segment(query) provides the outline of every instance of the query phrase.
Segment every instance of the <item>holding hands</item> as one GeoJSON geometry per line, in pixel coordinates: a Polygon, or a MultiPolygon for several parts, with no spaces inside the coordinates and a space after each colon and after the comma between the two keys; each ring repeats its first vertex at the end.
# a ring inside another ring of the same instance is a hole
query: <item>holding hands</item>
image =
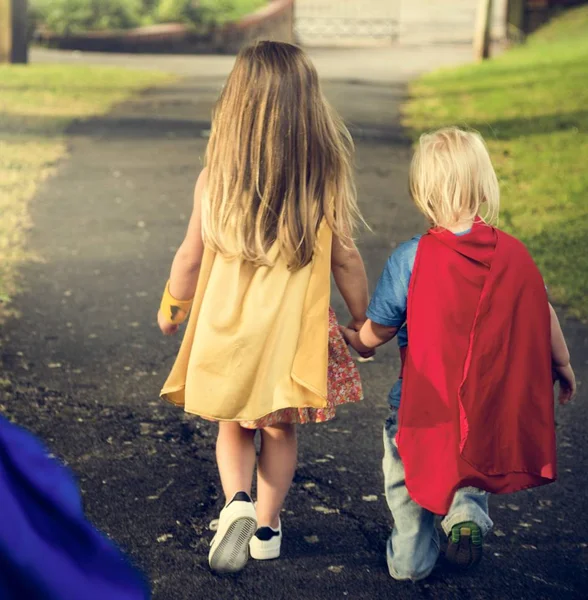
{"type": "Polygon", "coordinates": [[[364,323],[357,329],[353,328],[352,325],[358,326],[358,322],[353,322],[347,327],[340,327],[341,332],[346,342],[363,358],[369,358],[375,355],[375,349],[391,340],[397,333],[399,328],[381,325],[372,321],[371,319],[366,319],[364,323]]]}
{"type": "Polygon", "coordinates": [[[340,326],[340,330],[346,343],[356,350],[360,357],[364,359],[372,358],[376,353],[374,348],[363,347],[359,339],[359,333],[366,320],[360,321],[353,319],[347,326],[348,327],[340,326]]]}

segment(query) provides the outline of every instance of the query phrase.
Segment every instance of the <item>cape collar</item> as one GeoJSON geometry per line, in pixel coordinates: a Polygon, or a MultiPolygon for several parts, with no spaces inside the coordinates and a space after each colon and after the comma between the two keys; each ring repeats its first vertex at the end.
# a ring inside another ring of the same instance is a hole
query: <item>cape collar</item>
{"type": "Polygon", "coordinates": [[[431,228],[427,234],[433,236],[435,240],[469,259],[482,264],[489,268],[491,265],[495,250],[498,236],[495,228],[486,224],[483,220],[478,217],[474,222],[471,231],[462,235],[457,235],[446,229],[437,227],[431,228]]]}

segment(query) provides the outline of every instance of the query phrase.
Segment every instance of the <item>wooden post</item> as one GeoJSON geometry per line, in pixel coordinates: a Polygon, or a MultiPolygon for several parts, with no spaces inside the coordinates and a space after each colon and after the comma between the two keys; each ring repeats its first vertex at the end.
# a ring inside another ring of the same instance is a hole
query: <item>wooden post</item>
{"type": "Polygon", "coordinates": [[[0,0],[0,64],[11,61],[12,33],[11,0],[0,0]]]}
{"type": "Polygon", "coordinates": [[[28,63],[28,13],[27,0],[12,0],[12,46],[11,59],[12,63],[24,64],[28,63]]]}
{"type": "Polygon", "coordinates": [[[489,58],[490,54],[491,31],[492,15],[492,0],[478,0],[478,10],[476,24],[476,28],[474,36],[474,55],[476,60],[483,60],[489,58]]]}

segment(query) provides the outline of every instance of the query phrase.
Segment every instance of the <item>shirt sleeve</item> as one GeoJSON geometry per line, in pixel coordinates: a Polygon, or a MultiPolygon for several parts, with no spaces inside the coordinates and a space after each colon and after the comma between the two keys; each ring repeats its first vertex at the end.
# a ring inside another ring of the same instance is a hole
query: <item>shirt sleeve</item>
{"type": "Polygon", "coordinates": [[[414,238],[408,242],[400,245],[388,260],[378,282],[367,312],[367,317],[374,322],[384,326],[395,327],[400,327],[406,322],[408,289],[418,243],[418,238],[414,238]]]}

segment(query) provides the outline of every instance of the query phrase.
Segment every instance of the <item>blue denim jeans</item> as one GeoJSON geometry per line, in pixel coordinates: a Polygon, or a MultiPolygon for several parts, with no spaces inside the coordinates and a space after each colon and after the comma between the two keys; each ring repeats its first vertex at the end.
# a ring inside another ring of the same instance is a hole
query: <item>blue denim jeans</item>
{"type": "MultiPolygon", "coordinates": [[[[390,574],[394,579],[416,581],[426,578],[434,568],[439,555],[440,547],[439,534],[435,525],[435,515],[417,504],[410,497],[406,488],[404,467],[398,452],[395,438],[398,430],[397,409],[392,409],[384,427],[384,453],[383,466],[386,498],[394,520],[394,527],[387,544],[387,561],[390,574]]],[[[449,535],[453,526],[461,522],[472,521],[479,526],[484,537],[491,529],[493,524],[488,514],[488,494],[476,488],[467,487],[457,490],[448,514],[441,522],[445,534],[449,535]]]]}

